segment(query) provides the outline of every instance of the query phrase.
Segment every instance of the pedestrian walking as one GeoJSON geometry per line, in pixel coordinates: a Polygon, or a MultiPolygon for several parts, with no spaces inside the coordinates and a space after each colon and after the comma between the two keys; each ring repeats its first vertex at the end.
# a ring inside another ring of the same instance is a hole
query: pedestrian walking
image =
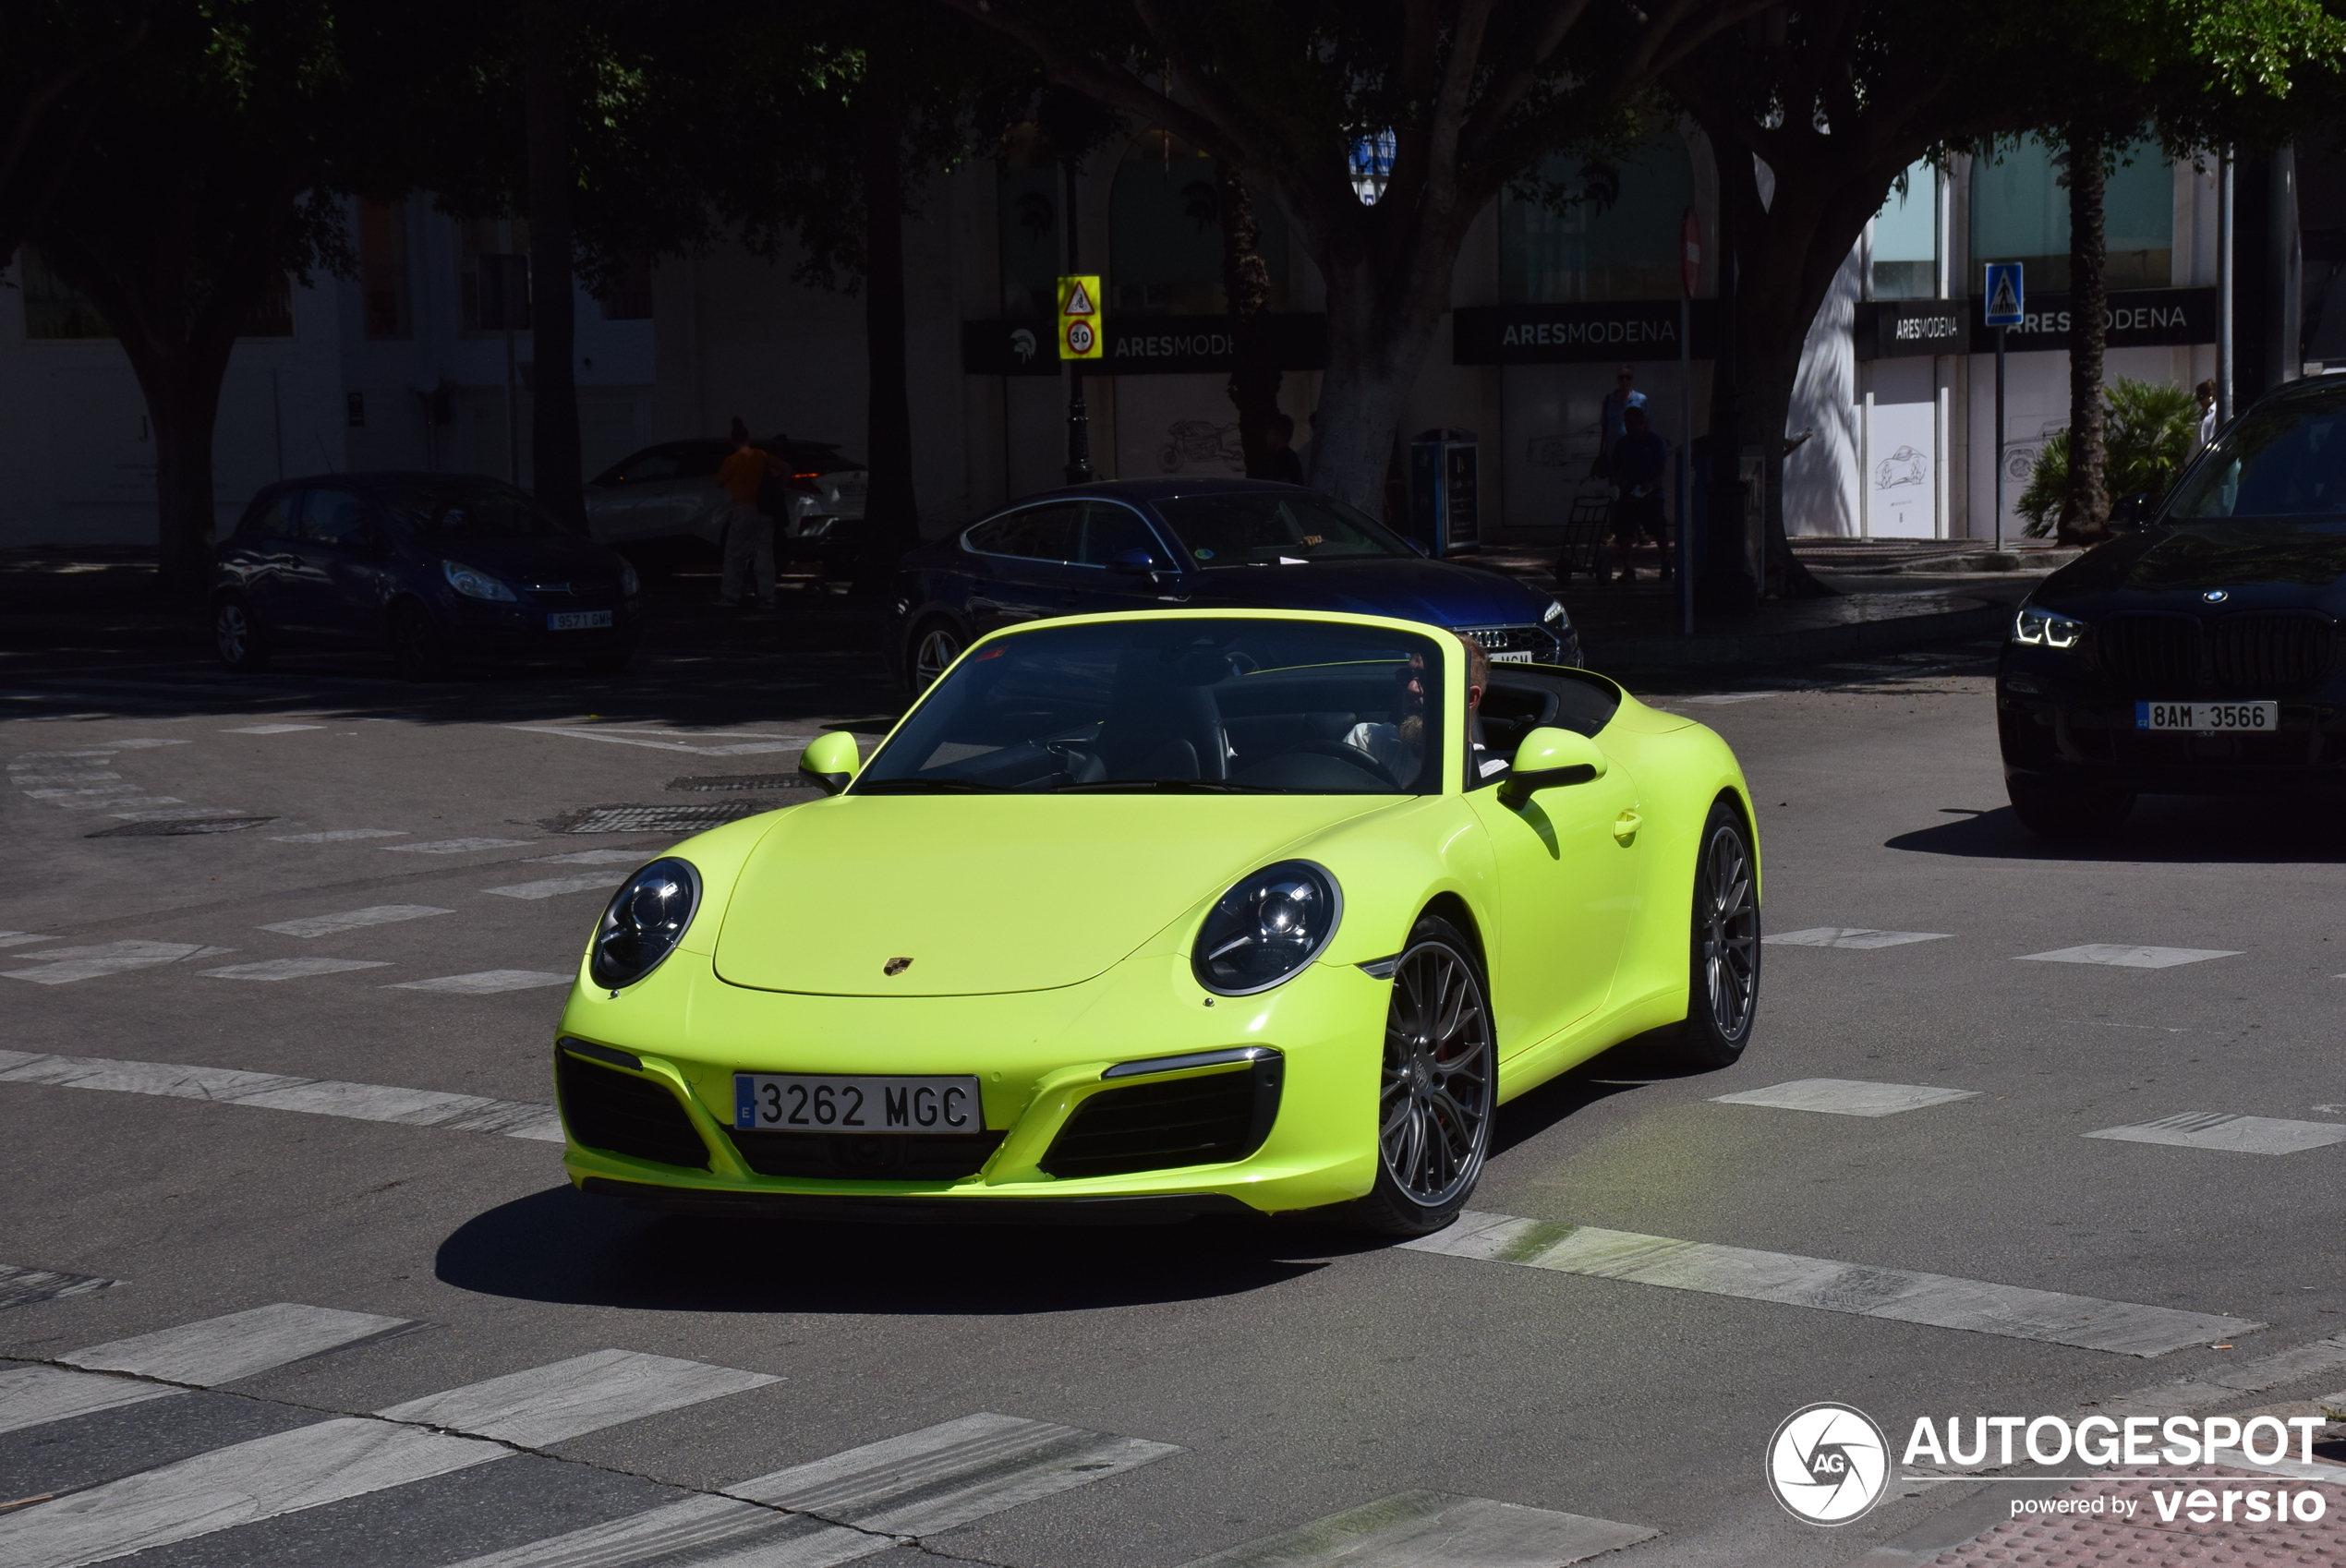
{"type": "Polygon", "coordinates": [[[1624,363],[1616,368],[1614,390],[1605,395],[1602,402],[1601,444],[1593,473],[1593,476],[1613,477],[1612,464],[1614,452],[1626,431],[1626,415],[1631,408],[1643,409],[1647,404],[1645,394],[1634,389],[1634,373],[1631,365],[1624,363]]]}
{"type": "Polygon", "coordinates": [[[1304,473],[1299,455],[1291,445],[1296,427],[1292,417],[1282,413],[1274,416],[1265,428],[1266,451],[1260,478],[1300,486],[1304,483],[1304,473]]]}
{"type": "Polygon", "coordinates": [[[2217,384],[2211,378],[2199,382],[2194,392],[2201,411],[2198,426],[2198,446],[2203,449],[2211,444],[2217,432],[2217,384]]]}
{"type": "Polygon", "coordinates": [[[1619,550],[1621,581],[1634,581],[1634,552],[1642,538],[1651,538],[1659,548],[1662,581],[1668,582],[1672,574],[1667,526],[1663,509],[1662,478],[1668,466],[1668,446],[1663,436],[1650,428],[1646,410],[1640,404],[1624,409],[1624,435],[1614,450],[1612,468],[1621,492],[1614,507],[1614,532],[1619,550]]]}
{"type": "Polygon", "coordinates": [[[776,576],[773,524],[758,506],[760,488],[769,474],[781,473],[780,463],[754,445],[744,424],[737,416],[732,422],[733,452],[721,464],[717,476],[731,497],[725,523],[720,606],[729,608],[739,606],[753,579],[760,608],[772,610],[776,604],[776,576]]]}

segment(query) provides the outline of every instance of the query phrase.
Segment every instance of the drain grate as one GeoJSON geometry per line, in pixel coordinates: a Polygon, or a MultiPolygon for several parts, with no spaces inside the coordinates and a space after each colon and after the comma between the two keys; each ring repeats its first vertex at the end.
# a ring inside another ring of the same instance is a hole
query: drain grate
{"type": "Polygon", "coordinates": [[[664,787],[671,790],[696,792],[743,791],[772,790],[807,789],[816,787],[801,774],[759,773],[747,774],[683,777],[672,779],[664,787]]]}
{"type": "Polygon", "coordinates": [[[180,836],[241,831],[276,821],[274,816],[223,816],[216,817],[138,821],[84,835],[89,838],[180,836]]]}
{"type": "Polygon", "coordinates": [[[745,800],[707,803],[618,804],[582,808],[546,821],[543,826],[560,834],[684,833],[701,831],[773,808],[773,802],[745,800]]]}

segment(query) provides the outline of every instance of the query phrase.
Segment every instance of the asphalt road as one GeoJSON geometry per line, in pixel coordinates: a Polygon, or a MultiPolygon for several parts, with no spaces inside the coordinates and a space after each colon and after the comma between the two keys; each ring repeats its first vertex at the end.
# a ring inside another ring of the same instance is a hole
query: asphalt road
{"type": "MultiPolygon", "coordinates": [[[[2118,840],[2085,852],[2039,846],[2003,808],[1984,648],[1726,682],[1634,683],[1731,739],[1760,800],[1769,932],[1765,971],[1757,1041],[1735,1068],[1686,1075],[1626,1047],[1506,1108],[1476,1212],[1692,1243],[1651,1271],[1530,1267],[1293,1225],[1215,1224],[1123,1234],[796,1226],[650,1219],[570,1192],[544,1128],[550,1025],[603,891],[683,829],[593,832],[595,809],[792,802],[788,780],[713,793],[673,788],[679,778],[790,773],[805,738],[841,722],[876,731],[893,700],[864,657],[779,646],[657,662],[619,681],[545,672],[418,689],[358,665],[294,663],[260,680],[91,653],[0,669],[1,913],[0,1266],[0,1562],[223,1564],[682,1563],[964,1561],[1054,1568],[1169,1568],[1237,1549],[1229,1562],[1554,1563],[1617,1546],[1625,1566],[1918,1562],[2003,1516],[2001,1482],[1895,1483],[1880,1508],[1838,1531],[1795,1521],[1762,1484],[1769,1434],[1801,1405],[1845,1400],[1899,1438],[1919,1415],[2066,1414],[2346,1333],[2340,1248],[2346,1083],[2334,1041],[2346,956],[2335,814],[2268,805],[2152,802],[2118,840]],[[1883,1116],[1719,1100],[1811,1079],[1959,1092],[1883,1116]],[[100,832],[199,809],[263,821],[203,835],[100,832]],[[1821,1289],[1750,1283],[1805,1259],[1845,1265],[1821,1289]],[[622,1543],[524,1548],[603,1526],[622,1543]],[[2096,944],[2120,963],[2030,958],[2096,944]],[[93,1407],[94,1386],[161,1396],[93,1407]]],[[[2312,1352],[2202,1406],[2303,1412],[2346,1380],[2346,1349],[2312,1352]]]]}

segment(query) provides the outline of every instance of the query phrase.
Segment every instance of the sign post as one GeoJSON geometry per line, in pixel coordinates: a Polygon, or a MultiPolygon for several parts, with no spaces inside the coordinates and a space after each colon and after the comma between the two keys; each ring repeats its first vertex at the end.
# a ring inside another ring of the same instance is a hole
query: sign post
{"type": "Polygon", "coordinates": [[[1677,569],[1683,634],[1690,638],[1694,633],[1692,531],[1689,505],[1692,494],[1691,460],[1693,384],[1691,379],[1690,332],[1690,302],[1699,284],[1700,259],[1700,230],[1697,211],[1689,205],[1682,217],[1682,290],[1679,305],[1679,339],[1681,379],[1681,439],[1676,467],[1677,569]]]}
{"type": "Polygon", "coordinates": [[[2022,263],[1989,263],[1986,268],[1985,322],[1997,331],[1995,389],[1996,458],[1994,549],[2002,550],[2006,429],[2005,403],[2007,329],[2021,324],[2025,314],[2025,285],[2022,263]]]}
{"type": "Polygon", "coordinates": [[[1099,360],[1105,356],[1105,339],[1099,275],[1078,274],[1077,167],[1072,160],[1063,163],[1062,214],[1068,274],[1058,278],[1058,354],[1067,372],[1069,391],[1069,444],[1065,476],[1070,485],[1087,484],[1094,479],[1089,443],[1088,415],[1083,395],[1083,365],[1086,360],[1099,360]]]}

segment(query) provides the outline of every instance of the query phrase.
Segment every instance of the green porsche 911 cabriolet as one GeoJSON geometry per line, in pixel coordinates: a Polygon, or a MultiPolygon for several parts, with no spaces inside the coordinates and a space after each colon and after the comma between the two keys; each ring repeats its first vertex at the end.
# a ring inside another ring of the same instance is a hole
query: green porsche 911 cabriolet
{"type": "Polygon", "coordinates": [[[1403,621],[1322,613],[1163,611],[1039,621],[974,644],[860,765],[853,736],[832,732],[809,746],[800,766],[828,796],[705,832],[642,868],[613,898],[587,947],[554,1052],[569,1175],[583,1188],[682,1212],[886,1219],[1168,1219],[1212,1212],[1324,1212],[1385,1232],[1420,1234],[1449,1223],[1479,1180],[1496,1105],[1627,1037],[1675,1025],[1677,1049],[1702,1065],[1733,1061],[1752,1031],[1760,960],[1758,865],[1750,801],[1735,758],[1718,736],[1582,669],[1501,663],[1446,632],[1403,621]]]}

